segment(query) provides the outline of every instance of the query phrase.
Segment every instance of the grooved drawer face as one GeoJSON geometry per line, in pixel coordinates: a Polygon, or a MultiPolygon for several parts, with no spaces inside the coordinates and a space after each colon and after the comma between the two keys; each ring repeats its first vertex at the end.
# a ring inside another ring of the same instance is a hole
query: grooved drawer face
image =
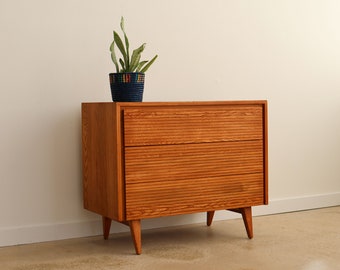
{"type": "Polygon", "coordinates": [[[262,125],[263,112],[261,105],[254,105],[234,106],[196,106],[193,108],[184,107],[178,108],[152,108],[154,107],[140,109],[136,108],[129,108],[124,110],[124,118],[125,146],[191,143],[202,142],[211,142],[241,140],[247,140],[262,139],[263,134],[262,125]]]}
{"type": "Polygon", "coordinates": [[[233,106],[182,108],[165,108],[129,109],[124,110],[124,135],[125,145],[124,150],[125,160],[126,220],[208,211],[257,205],[264,204],[263,110],[261,106],[248,106],[233,106]]]}
{"type": "Polygon", "coordinates": [[[161,181],[172,181],[179,178],[184,179],[197,179],[201,177],[215,177],[227,175],[243,174],[258,173],[263,171],[262,141],[257,140],[255,141],[223,142],[215,143],[190,144],[182,145],[147,146],[139,147],[127,147],[125,150],[125,179],[126,185],[131,185],[141,183],[147,183],[161,181]]]}
{"type": "Polygon", "coordinates": [[[183,214],[207,211],[244,207],[249,205],[251,206],[263,204],[263,173],[257,173],[256,174],[225,176],[221,176],[212,178],[203,176],[197,179],[185,179],[179,178],[169,182],[157,183],[150,185],[150,183],[142,183],[135,185],[130,185],[127,189],[126,214],[127,220],[183,214]]]}

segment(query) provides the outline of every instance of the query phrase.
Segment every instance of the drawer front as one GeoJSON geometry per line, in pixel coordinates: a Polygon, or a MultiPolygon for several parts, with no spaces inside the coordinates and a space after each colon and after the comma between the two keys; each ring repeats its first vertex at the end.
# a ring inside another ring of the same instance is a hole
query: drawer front
{"type": "Polygon", "coordinates": [[[131,220],[164,216],[193,213],[244,207],[264,204],[263,177],[261,172],[256,174],[243,175],[223,176],[211,178],[207,177],[202,177],[198,179],[177,179],[170,182],[163,183],[157,182],[152,185],[148,183],[142,183],[130,186],[127,191],[126,214],[127,220],[131,220]]]}
{"type": "Polygon", "coordinates": [[[127,219],[135,219],[197,212],[263,204],[264,200],[264,185],[263,170],[264,163],[262,139],[252,141],[241,141],[176,145],[164,145],[129,147],[125,147],[126,215],[127,219]]]}
{"type": "Polygon", "coordinates": [[[125,108],[123,113],[124,121],[124,142],[125,146],[156,145],[207,142],[212,142],[263,139],[263,106],[260,104],[249,105],[242,105],[198,106],[190,107],[186,106],[161,108],[157,107],[137,108],[125,108]]]}
{"type": "Polygon", "coordinates": [[[256,141],[225,142],[204,144],[173,145],[157,146],[131,147],[125,148],[125,181],[126,185],[132,185],[140,182],[171,181],[177,178],[198,178],[209,175],[209,177],[229,175],[257,173],[263,171],[263,148],[262,141],[256,141]]]}

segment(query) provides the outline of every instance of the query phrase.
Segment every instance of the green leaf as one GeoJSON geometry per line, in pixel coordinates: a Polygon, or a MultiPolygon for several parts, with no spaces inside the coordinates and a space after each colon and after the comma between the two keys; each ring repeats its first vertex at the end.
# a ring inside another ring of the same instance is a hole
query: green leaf
{"type": "Polygon", "coordinates": [[[133,72],[133,70],[137,68],[139,62],[141,57],[141,53],[143,52],[146,45],[145,43],[143,44],[138,48],[133,51],[131,58],[130,71],[133,72]]]}
{"type": "Polygon", "coordinates": [[[115,42],[113,41],[110,47],[111,54],[111,58],[116,68],[116,72],[119,73],[119,67],[115,52],[114,47],[115,42]]]}
{"type": "Polygon", "coordinates": [[[136,58],[135,58],[133,62],[131,62],[130,68],[130,72],[135,72],[135,71],[138,66],[139,62],[141,58],[141,54],[138,54],[136,58]]]}
{"type": "Polygon", "coordinates": [[[139,72],[140,72],[140,71],[145,64],[149,62],[147,61],[143,61],[139,63],[136,71],[139,72]]]}
{"type": "Polygon", "coordinates": [[[126,69],[124,62],[120,57],[119,61],[122,67],[123,68],[119,71],[121,72],[124,73],[122,72],[127,72],[126,69]]]}
{"type": "Polygon", "coordinates": [[[117,33],[117,32],[114,31],[114,40],[121,53],[123,56],[125,63],[127,62],[127,55],[125,49],[125,48],[122,41],[120,37],[117,33]]]}
{"type": "Polygon", "coordinates": [[[154,57],[151,61],[150,59],[150,62],[139,72],[144,73],[145,73],[154,62],[157,58],[159,56],[157,55],[155,56],[154,57]]]}
{"type": "Polygon", "coordinates": [[[130,64],[130,59],[129,46],[129,42],[126,32],[125,33],[124,19],[125,18],[121,17],[121,23],[120,25],[122,30],[124,34],[125,44],[127,57],[126,62],[127,68],[129,68],[130,64]]]}

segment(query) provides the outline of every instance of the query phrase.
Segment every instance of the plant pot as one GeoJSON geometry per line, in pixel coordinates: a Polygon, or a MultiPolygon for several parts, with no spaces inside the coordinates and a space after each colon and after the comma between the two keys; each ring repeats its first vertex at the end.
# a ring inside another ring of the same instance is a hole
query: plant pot
{"type": "Polygon", "coordinates": [[[111,91],[112,99],[115,102],[141,102],[143,98],[144,84],[145,73],[110,73],[109,75],[111,91]]]}

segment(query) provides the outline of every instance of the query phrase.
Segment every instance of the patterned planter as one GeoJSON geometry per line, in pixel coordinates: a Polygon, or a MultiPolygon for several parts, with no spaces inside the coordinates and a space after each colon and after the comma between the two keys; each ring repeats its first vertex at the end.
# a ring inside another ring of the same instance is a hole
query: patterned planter
{"type": "Polygon", "coordinates": [[[145,73],[109,73],[112,100],[115,102],[141,102],[143,98],[144,84],[145,73]]]}

